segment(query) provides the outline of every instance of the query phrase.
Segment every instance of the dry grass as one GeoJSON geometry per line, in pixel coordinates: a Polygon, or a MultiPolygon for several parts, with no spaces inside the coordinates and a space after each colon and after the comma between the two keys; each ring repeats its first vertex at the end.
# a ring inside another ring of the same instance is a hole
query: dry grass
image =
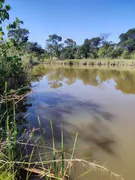
{"type": "MultiPolygon", "coordinates": [[[[32,137],[28,139],[26,143],[25,144],[23,137],[27,134],[25,133],[17,142],[17,146],[24,150],[20,152],[24,152],[28,148],[32,149],[31,150],[30,154],[23,154],[17,159],[13,160],[9,160],[9,157],[3,153],[5,151],[3,150],[7,148],[8,145],[6,141],[0,144],[1,148],[0,149],[0,156],[1,154],[0,163],[0,172],[4,167],[4,169],[8,167],[9,170],[14,168],[18,171],[25,171],[26,175],[26,180],[28,180],[31,175],[34,174],[41,178],[45,177],[46,179],[49,178],[60,180],[68,180],[72,171],[73,167],[76,167],[77,164],[83,168],[81,169],[86,169],[82,175],[76,179],[81,178],[92,171],[98,171],[104,173],[108,173],[110,176],[120,180],[124,180],[122,177],[115,173],[111,171],[103,165],[100,165],[94,162],[91,162],[85,159],[80,159],[76,157],[75,156],[76,145],[77,139],[77,134],[76,134],[74,142],[72,151],[70,154],[65,152],[64,151],[64,147],[63,132],[62,135],[61,149],[58,150],[56,149],[54,140],[52,140],[52,147],[44,146],[43,141],[42,145],[38,145],[38,141],[42,141],[42,132],[40,136],[35,138],[34,132],[35,131],[31,130],[27,133],[31,133],[32,137]],[[33,143],[29,142],[33,141],[33,143]]],[[[16,173],[16,171],[13,172],[16,173]]]]}
{"type": "Polygon", "coordinates": [[[76,59],[74,60],[49,60],[42,62],[45,64],[60,65],[81,65],[88,66],[86,65],[91,66],[119,66],[117,67],[126,66],[135,66],[135,60],[123,59],[76,59]]]}

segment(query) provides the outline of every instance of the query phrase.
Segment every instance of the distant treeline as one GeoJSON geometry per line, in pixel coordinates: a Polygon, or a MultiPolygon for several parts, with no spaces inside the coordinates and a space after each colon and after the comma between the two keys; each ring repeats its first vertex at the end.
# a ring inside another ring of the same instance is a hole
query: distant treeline
{"type": "Polygon", "coordinates": [[[119,37],[119,43],[113,43],[112,41],[108,41],[109,34],[101,34],[100,36],[89,39],[89,38],[85,39],[82,45],[77,45],[77,44],[73,39],[69,38],[65,40],[62,39],[62,37],[56,34],[49,35],[49,37],[45,42],[45,46],[44,50],[37,42],[28,42],[29,31],[25,29],[20,29],[14,32],[14,34],[9,33],[9,37],[12,35],[12,36],[16,36],[21,34],[22,38],[19,40],[27,40],[27,44],[26,42],[24,47],[25,53],[32,54],[34,55],[32,56],[40,56],[41,59],[63,59],[61,60],[68,59],[85,59],[90,58],[88,59],[107,58],[113,58],[111,59],[117,58],[130,59],[134,59],[135,57],[135,28],[132,29],[129,29],[126,33],[122,33],[119,37]]]}

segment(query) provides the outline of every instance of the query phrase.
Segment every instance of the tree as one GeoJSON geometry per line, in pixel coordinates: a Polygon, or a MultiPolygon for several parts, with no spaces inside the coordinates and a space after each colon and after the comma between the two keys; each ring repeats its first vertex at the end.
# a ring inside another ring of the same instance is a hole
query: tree
{"type": "Polygon", "coordinates": [[[82,56],[84,58],[88,58],[90,56],[88,55],[89,53],[90,48],[89,39],[85,39],[83,44],[81,48],[80,49],[82,53],[81,57],[82,56]]]}
{"type": "Polygon", "coordinates": [[[46,40],[54,45],[58,45],[58,42],[62,41],[62,37],[57,35],[58,34],[52,34],[54,35],[49,35],[49,39],[46,40]]]}
{"type": "Polygon", "coordinates": [[[131,57],[131,55],[128,49],[125,49],[122,54],[122,57],[125,59],[130,59],[131,57]]]}
{"type": "Polygon", "coordinates": [[[84,56],[83,51],[83,47],[82,46],[78,46],[77,49],[76,53],[75,54],[75,58],[78,59],[82,59],[84,56]]]}
{"type": "Polygon", "coordinates": [[[108,38],[110,34],[109,33],[107,34],[101,34],[100,37],[101,37],[100,46],[98,52],[98,57],[101,58],[108,58],[106,57],[112,58],[116,58],[122,54],[122,50],[121,48],[117,48],[117,45],[111,41],[107,41],[108,38]]]}
{"type": "Polygon", "coordinates": [[[13,29],[9,30],[8,35],[8,37],[15,40],[17,44],[22,45],[28,41],[29,33],[30,32],[26,29],[23,29],[19,27],[17,29],[13,29]]]}
{"type": "MultiPolygon", "coordinates": [[[[113,48],[110,54],[110,56],[113,60],[113,58],[117,58],[120,57],[123,51],[121,48],[113,48]]],[[[108,53],[108,55],[109,55],[109,54],[108,53]]]]}
{"type": "Polygon", "coordinates": [[[63,47],[63,44],[59,42],[63,41],[62,40],[62,37],[55,34],[51,35],[49,35],[49,39],[46,40],[47,44],[47,48],[48,52],[51,56],[51,57],[55,57],[59,58],[60,57],[60,53],[63,47]]]}
{"type": "MultiPolygon", "coordinates": [[[[15,50],[21,48],[17,42],[15,36],[13,36],[7,39],[4,39],[3,23],[4,22],[7,20],[10,20],[9,10],[12,8],[8,5],[5,5],[5,0],[0,0],[0,40],[2,41],[0,51],[0,75],[1,73],[0,82],[0,93],[3,94],[4,92],[4,84],[6,81],[8,89],[7,91],[9,91],[12,89],[17,89],[17,88],[22,86],[25,85],[26,81],[24,70],[22,66],[22,60],[20,54],[21,53],[16,53],[13,55],[8,52],[14,47],[15,50]],[[23,79],[22,77],[23,75],[23,79]]],[[[12,31],[14,31],[18,30],[20,26],[23,22],[16,18],[14,22],[10,23],[6,28],[7,28],[8,34],[12,31]]]]}
{"type": "Polygon", "coordinates": [[[135,28],[131,29],[129,29],[126,33],[122,33],[119,37],[120,40],[119,45],[121,47],[124,49],[128,49],[130,52],[134,50],[135,50],[135,28]]]}
{"type": "Polygon", "coordinates": [[[106,48],[103,46],[99,48],[98,53],[98,57],[102,58],[105,57],[106,53],[107,55],[106,48]]]}
{"type": "Polygon", "coordinates": [[[63,49],[61,52],[60,59],[75,59],[75,54],[77,50],[77,48],[76,47],[68,46],[64,48],[63,49]]]}
{"type": "Polygon", "coordinates": [[[75,54],[77,50],[76,43],[76,42],[69,38],[68,38],[63,42],[67,45],[64,47],[63,47],[62,51],[61,49],[60,59],[75,59],[75,54]]]}
{"type": "Polygon", "coordinates": [[[113,58],[111,59],[115,58],[120,57],[123,51],[121,48],[115,47],[116,46],[109,44],[111,45],[105,46],[107,45],[103,45],[103,46],[99,48],[98,55],[99,58],[113,58]]]}
{"type": "Polygon", "coordinates": [[[101,32],[100,37],[102,40],[102,45],[103,43],[103,42],[107,42],[107,40],[110,35],[110,33],[102,33],[101,32]]]}
{"type": "Polygon", "coordinates": [[[1,24],[0,29],[0,40],[3,40],[4,31],[3,30],[2,24],[5,20],[9,20],[10,16],[9,17],[9,12],[11,8],[11,6],[9,5],[5,5],[4,2],[5,4],[5,0],[0,0],[0,26],[1,24]]]}
{"type": "Polygon", "coordinates": [[[44,53],[44,49],[41,47],[43,46],[41,46],[36,42],[28,42],[26,46],[26,51],[29,53],[35,53],[39,55],[44,53]]]}
{"type": "Polygon", "coordinates": [[[68,39],[63,42],[68,46],[75,47],[76,46],[76,42],[69,38],[66,38],[68,39]]]}
{"type": "Polygon", "coordinates": [[[97,55],[98,49],[102,39],[99,37],[95,37],[91,39],[85,39],[83,45],[78,48],[76,55],[76,57],[81,58],[97,58],[97,55]]]}
{"type": "Polygon", "coordinates": [[[101,43],[102,40],[101,37],[95,37],[89,40],[90,46],[92,48],[98,48],[101,43]]]}

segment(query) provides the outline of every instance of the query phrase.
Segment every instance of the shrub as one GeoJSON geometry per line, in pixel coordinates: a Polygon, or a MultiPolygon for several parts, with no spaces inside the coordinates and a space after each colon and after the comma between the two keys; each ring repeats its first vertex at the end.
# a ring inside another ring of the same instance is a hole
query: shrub
{"type": "Polygon", "coordinates": [[[124,59],[130,59],[131,57],[130,53],[127,49],[123,51],[122,56],[124,59]]]}

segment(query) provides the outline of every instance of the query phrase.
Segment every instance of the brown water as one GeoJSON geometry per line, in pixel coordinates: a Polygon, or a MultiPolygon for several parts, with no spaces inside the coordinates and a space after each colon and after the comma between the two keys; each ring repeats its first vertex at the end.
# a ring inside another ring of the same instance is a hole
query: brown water
{"type": "MultiPolygon", "coordinates": [[[[91,158],[91,161],[96,160],[97,163],[106,165],[111,170],[121,175],[126,180],[135,180],[135,69],[120,70],[116,70],[97,68],[99,69],[94,68],[66,67],[48,67],[41,65],[40,66],[34,67],[32,71],[32,86],[33,91],[29,98],[29,102],[33,105],[27,110],[28,115],[27,119],[31,122],[34,127],[38,127],[37,119],[37,115],[40,116],[42,126],[46,132],[46,140],[51,140],[50,126],[49,123],[52,119],[54,128],[55,140],[58,144],[60,142],[61,124],[64,128],[64,136],[66,149],[72,148],[75,135],[78,131],[78,137],[76,155],[82,158],[91,158]]],[[[103,173],[91,172],[81,179],[87,180],[91,179],[96,180],[102,179],[107,180],[112,179],[103,173]]],[[[78,166],[72,176],[73,180],[77,178],[81,174],[83,170],[78,166]]]]}

